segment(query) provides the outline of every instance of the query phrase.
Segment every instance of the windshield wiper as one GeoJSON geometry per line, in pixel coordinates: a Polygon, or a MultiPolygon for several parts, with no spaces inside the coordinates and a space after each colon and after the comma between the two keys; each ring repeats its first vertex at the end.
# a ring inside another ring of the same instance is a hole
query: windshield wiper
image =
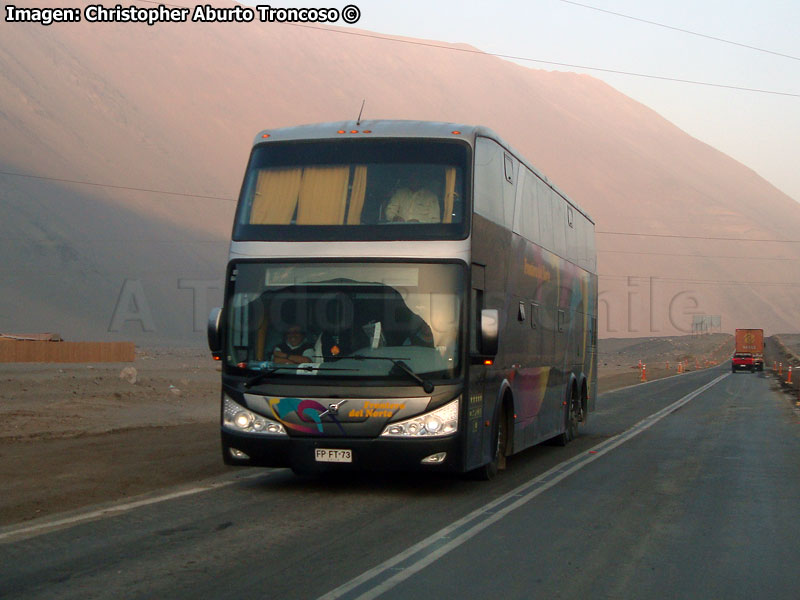
{"type": "Polygon", "coordinates": [[[314,371],[351,371],[354,369],[349,369],[325,367],[315,367],[311,365],[281,365],[279,366],[274,366],[265,371],[263,371],[251,378],[244,383],[244,387],[249,388],[254,386],[269,378],[269,376],[279,370],[289,370],[296,371],[300,370],[309,372],[314,371]]]}
{"type": "Polygon", "coordinates": [[[388,357],[378,356],[351,355],[344,358],[351,358],[357,360],[387,360],[393,363],[398,368],[412,378],[419,384],[420,384],[426,393],[432,393],[434,390],[434,385],[430,380],[424,379],[417,374],[401,359],[388,357]]]}

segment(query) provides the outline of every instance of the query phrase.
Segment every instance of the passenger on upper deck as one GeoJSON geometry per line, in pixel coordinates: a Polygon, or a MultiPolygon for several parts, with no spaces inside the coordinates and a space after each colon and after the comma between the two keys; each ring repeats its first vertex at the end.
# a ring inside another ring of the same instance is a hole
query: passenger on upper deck
{"type": "Polygon", "coordinates": [[[441,223],[441,213],[439,200],[436,194],[431,191],[432,186],[419,171],[413,170],[409,176],[406,187],[397,190],[388,202],[384,211],[384,216],[387,221],[396,222],[441,223]]]}

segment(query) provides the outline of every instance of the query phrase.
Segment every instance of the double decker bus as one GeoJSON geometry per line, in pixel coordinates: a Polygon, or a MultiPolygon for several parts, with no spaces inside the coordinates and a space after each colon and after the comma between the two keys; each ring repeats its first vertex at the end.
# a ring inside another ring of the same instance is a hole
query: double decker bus
{"type": "Polygon", "coordinates": [[[597,282],[593,220],[488,128],[447,123],[377,120],[309,125],[263,131],[255,138],[235,215],[223,307],[211,312],[208,331],[210,351],[222,362],[221,429],[223,459],[227,464],[284,467],[303,473],[336,469],[457,471],[488,479],[505,466],[506,457],[543,441],[569,442],[594,406],[596,392],[597,282]]]}

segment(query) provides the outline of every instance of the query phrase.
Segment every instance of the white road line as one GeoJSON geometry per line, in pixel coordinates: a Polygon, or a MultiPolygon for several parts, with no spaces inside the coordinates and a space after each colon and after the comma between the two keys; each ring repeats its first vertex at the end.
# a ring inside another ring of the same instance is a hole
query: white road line
{"type": "Polygon", "coordinates": [[[116,504],[99,509],[63,518],[47,518],[33,525],[14,527],[0,533],[0,542],[11,540],[17,541],[38,535],[45,532],[93,520],[115,516],[142,507],[182,497],[222,488],[247,480],[265,476],[262,472],[242,476],[237,474],[234,479],[214,482],[204,485],[173,492],[163,495],[120,504],[116,504]]]}
{"type": "Polygon", "coordinates": [[[639,422],[624,432],[605,441],[589,450],[562,463],[449,525],[390,559],[322,596],[318,600],[333,600],[346,597],[361,600],[374,599],[420,571],[502,518],[600,457],[633,438],[730,375],[726,373],[639,422]]]}

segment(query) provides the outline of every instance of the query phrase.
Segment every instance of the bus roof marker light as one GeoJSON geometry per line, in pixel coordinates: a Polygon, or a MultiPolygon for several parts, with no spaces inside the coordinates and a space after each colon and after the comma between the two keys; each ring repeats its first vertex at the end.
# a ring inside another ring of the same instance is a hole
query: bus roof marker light
{"type": "Polygon", "coordinates": [[[461,135],[461,131],[457,130],[453,130],[452,132],[451,130],[451,134],[456,135],[461,135]]]}
{"type": "Polygon", "coordinates": [[[372,133],[372,130],[366,129],[368,130],[364,130],[361,132],[367,134],[372,133]]]}
{"type": "Polygon", "coordinates": [[[342,134],[346,133],[346,131],[341,129],[337,131],[338,134],[342,134]]]}
{"type": "Polygon", "coordinates": [[[270,137],[270,136],[271,135],[266,133],[261,136],[263,138],[261,139],[266,139],[270,137]]]}
{"type": "Polygon", "coordinates": [[[360,132],[357,130],[350,130],[351,135],[352,134],[356,134],[360,132]]]}

